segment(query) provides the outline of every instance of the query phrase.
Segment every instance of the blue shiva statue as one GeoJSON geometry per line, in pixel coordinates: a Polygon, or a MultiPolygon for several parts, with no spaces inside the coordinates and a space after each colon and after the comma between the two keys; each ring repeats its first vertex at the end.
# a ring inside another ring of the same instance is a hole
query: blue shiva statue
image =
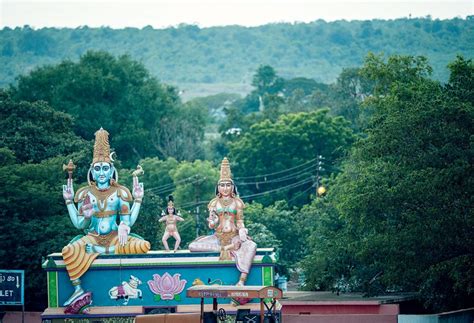
{"type": "Polygon", "coordinates": [[[81,286],[81,279],[99,254],[140,254],[147,253],[150,249],[150,243],[135,235],[131,237],[130,230],[137,219],[144,194],[143,184],[139,183],[137,175],[142,171],[140,166],[133,174],[133,196],[126,187],[118,184],[118,176],[111,157],[108,137],[109,133],[102,128],[95,133],[93,160],[88,173],[88,181],[89,185],[81,188],[74,194],[71,165],[65,167],[69,172],[69,177],[67,185],[63,185],[63,195],[72,224],[78,229],[84,230],[85,236],[77,237],[62,249],[62,254],[74,291],[70,298],[63,304],[67,307],[86,293],[81,286]],[[130,206],[133,198],[134,204],[130,206]],[[118,216],[120,221],[117,226],[118,216]]]}

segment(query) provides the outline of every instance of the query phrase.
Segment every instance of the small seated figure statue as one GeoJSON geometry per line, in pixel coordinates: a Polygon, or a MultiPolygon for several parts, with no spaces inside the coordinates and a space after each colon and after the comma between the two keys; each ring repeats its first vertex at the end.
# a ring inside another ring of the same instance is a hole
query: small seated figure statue
{"type": "Polygon", "coordinates": [[[168,198],[168,204],[166,209],[167,213],[162,212],[162,216],[158,222],[162,222],[166,221],[166,225],[164,233],[162,238],[162,242],[164,246],[166,251],[170,251],[167,241],[171,235],[175,240],[174,253],[178,250],[181,240],[177,227],[177,221],[185,221],[180,215],[180,211],[176,215],[176,210],[174,206],[174,200],[172,194],[168,198]]]}
{"type": "Polygon", "coordinates": [[[81,188],[74,194],[71,171],[66,185],[63,185],[63,194],[70,219],[75,227],[84,231],[86,235],[75,239],[62,249],[62,254],[74,291],[70,298],[63,305],[68,306],[85,293],[81,286],[81,278],[89,268],[94,260],[101,254],[138,254],[147,253],[150,249],[150,243],[136,236],[130,236],[130,229],[137,219],[144,193],[143,184],[138,182],[137,171],[133,175],[133,194],[125,187],[118,184],[118,178],[110,152],[108,137],[109,133],[102,128],[95,133],[95,140],[92,164],[88,172],[88,181],[89,185],[81,188]],[[134,200],[133,206],[129,208],[133,196],[134,200]],[[120,220],[119,226],[117,223],[118,216],[120,220]]]}
{"type": "Polygon", "coordinates": [[[214,251],[220,253],[220,260],[230,260],[235,258],[237,268],[241,273],[237,286],[243,286],[246,280],[256,253],[256,243],[252,241],[248,235],[248,230],[245,228],[243,211],[245,204],[238,196],[237,190],[232,178],[228,159],[224,158],[221,164],[220,177],[215,191],[216,197],[208,204],[209,216],[207,220],[209,228],[215,230],[214,234],[209,236],[202,236],[190,243],[189,248],[190,252],[205,251],[214,251]]]}

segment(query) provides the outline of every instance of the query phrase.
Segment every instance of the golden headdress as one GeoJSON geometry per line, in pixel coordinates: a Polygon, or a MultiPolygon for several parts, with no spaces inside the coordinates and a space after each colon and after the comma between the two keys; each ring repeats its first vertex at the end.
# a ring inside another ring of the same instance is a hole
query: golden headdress
{"type": "Polygon", "coordinates": [[[225,156],[224,159],[222,161],[220,171],[220,177],[219,182],[224,181],[232,181],[232,176],[228,159],[225,156]]]}
{"type": "Polygon", "coordinates": [[[169,195],[168,198],[168,202],[167,206],[170,208],[174,208],[174,199],[172,195],[169,195]]]}
{"type": "Polygon", "coordinates": [[[108,136],[109,138],[109,133],[101,127],[95,134],[95,139],[93,157],[93,164],[99,162],[104,162],[111,163],[110,150],[110,146],[108,136]]]}

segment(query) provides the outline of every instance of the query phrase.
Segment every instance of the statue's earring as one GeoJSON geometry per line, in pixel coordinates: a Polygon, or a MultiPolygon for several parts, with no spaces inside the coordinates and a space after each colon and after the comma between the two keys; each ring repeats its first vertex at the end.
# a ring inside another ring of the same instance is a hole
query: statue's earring
{"type": "Polygon", "coordinates": [[[114,183],[118,183],[118,173],[115,169],[113,165],[112,166],[113,172],[112,176],[111,185],[116,184],[114,183]]]}
{"type": "Polygon", "coordinates": [[[92,168],[89,168],[87,175],[87,179],[89,186],[92,186],[92,182],[93,184],[94,182],[92,179],[92,168]]]}

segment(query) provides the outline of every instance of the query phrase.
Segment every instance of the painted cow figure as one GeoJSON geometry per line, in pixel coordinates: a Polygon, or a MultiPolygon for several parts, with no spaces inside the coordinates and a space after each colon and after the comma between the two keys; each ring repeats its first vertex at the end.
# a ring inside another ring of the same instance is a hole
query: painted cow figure
{"type": "Polygon", "coordinates": [[[142,298],[142,291],[138,287],[142,282],[135,276],[131,275],[129,282],[122,282],[122,285],[112,287],[109,291],[109,295],[111,299],[115,299],[116,300],[120,299],[124,299],[123,305],[127,305],[130,298],[131,299],[142,298]]]}

